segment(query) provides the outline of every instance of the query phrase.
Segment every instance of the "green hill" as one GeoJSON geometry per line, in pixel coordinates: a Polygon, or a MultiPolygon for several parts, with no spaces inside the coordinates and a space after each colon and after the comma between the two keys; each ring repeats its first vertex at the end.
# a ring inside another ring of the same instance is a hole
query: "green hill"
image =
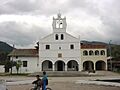
{"type": "Polygon", "coordinates": [[[4,42],[0,41],[0,52],[9,53],[13,50],[13,47],[8,44],[4,42]]]}
{"type": "Polygon", "coordinates": [[[7,55],[13,50],[13,47],[8,44],[4,42],[0,41],[0,65],[3,65],[7,59],[7,55]]]}

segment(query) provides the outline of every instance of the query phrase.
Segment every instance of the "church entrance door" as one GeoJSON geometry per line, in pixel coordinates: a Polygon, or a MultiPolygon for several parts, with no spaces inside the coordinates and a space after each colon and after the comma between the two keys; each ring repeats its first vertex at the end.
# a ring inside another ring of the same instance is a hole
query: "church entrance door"
{"type": "Polygon", "coordinates": [[[62,61],[58,61],[57,67],[57,71],[63,71],[63,62],[62,61]]]}
{"type": "Polygon", "coordinates": [[[58,61],[55,63],[56,69],[56,71],[64,71],[65,69],[65,63],[62,61],[58,61]]]}

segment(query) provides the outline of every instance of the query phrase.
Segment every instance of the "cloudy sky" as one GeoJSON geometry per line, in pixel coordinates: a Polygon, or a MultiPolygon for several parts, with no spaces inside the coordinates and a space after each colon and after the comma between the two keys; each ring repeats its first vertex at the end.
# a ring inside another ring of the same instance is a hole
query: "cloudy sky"
{"type": "Polygon", "coordinates": [[[66,16],[67,20],[67,32],[77,37],[80,35],[81,39],[82,40],[95,41],[99,41],[108,42],[112,39],[112,43],[119,44],[120,44],[120,37],[119,39],[120,33],[120,0],[0,0],[0,41],[2,41],[6,42],[11,45],[13,44],[17,47],[34,47],[35,43],[41,38],[51,33],[52,33],[52,18],[60,11],[63,16],[66,16]]]}

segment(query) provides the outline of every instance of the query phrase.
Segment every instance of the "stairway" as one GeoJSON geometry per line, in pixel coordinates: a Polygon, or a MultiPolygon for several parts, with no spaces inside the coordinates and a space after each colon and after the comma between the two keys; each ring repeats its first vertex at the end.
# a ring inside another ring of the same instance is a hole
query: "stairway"
{"type": "MultiPolygon", "coordinates": [[[[89,76],[120,76],[120,74],[114,72],[108,71],[97,71],[94,73],[88,73],[86,70],[85,72],[79,71],[46,71],[46,72],[49,77],[80,77],[84,76],[82,77],[89,76]]],[[[43,74],[43,72],[34,72],[36,73],[32,73],[27,76],[33,76],[38,75],[42,76],[43,74]]]]}
{"type": "MultiPolygon", "coordinates": [[[[76,71],[46,71],[47,75],[51,77],[76,77],[85,76],[89,76],[88,72],[84,72],[76,71]]],[[[38,75],[42,76],[43,75],[42,72],[34,72],[36,73],[29,74],[29,76],[33,76],[38,75]]]]}

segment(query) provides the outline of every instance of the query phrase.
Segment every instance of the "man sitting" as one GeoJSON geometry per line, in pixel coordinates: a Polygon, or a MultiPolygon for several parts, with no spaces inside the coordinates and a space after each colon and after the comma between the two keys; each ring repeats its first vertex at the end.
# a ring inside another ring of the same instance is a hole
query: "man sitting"
{"type": "Polygon", "coordinates": [[[39,76],[40,75],[36,75],[36,79],[38,79],[34,81],[31,83],[36,85],[35,86],[33,90],[40,90],[40,89],[42,85],[42,81],[39,76]]]}

